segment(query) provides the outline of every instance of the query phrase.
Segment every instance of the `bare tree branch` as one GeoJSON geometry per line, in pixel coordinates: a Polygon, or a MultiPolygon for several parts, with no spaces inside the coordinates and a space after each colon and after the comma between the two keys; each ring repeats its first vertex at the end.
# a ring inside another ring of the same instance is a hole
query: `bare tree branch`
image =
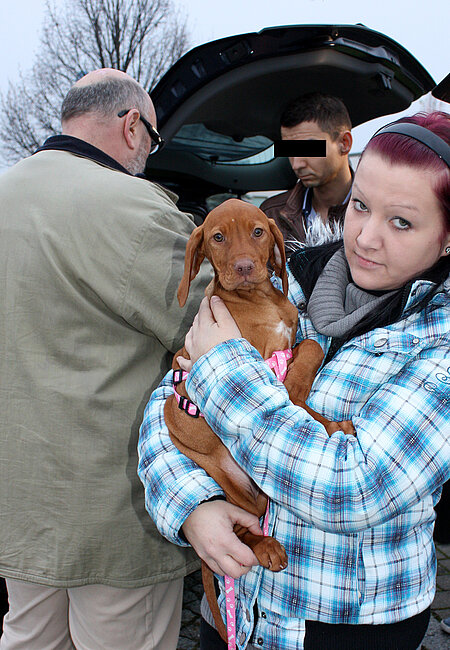
{"type": "Polygon", "coordinates": [[[0,96],[0,137],[2,158],[8,165],[33,152],[47,137],[60,132],[60,107],[63,99],[72,84],[82,75],[92,70],[103,67],[116,68],[128,73],[150,91],[164,73],[188,49],[188,38],[186,20],[174,6],[174,0],[66,0],[64,7],[60,11],[48,0],[41,36],[40,49],[32,68],[25,74],[19,73],[18,82],[9,85],[8,91],[0,96]]]}

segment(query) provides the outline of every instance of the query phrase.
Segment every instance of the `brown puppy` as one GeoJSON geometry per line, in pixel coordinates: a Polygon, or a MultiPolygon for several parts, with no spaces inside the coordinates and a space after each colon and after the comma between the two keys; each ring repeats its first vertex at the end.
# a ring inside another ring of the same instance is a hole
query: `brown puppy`
{"type": "MultiPolygon", "coordinates": [[[[275,351],[291,349],[295,341],[298,315],[296,307],[286,298],[288,288],[283,237],[276,224],[255,206],[236,199],[229,199],[211,211],[203,224],[194,230],[187,244],[184,274],[178,290],[178,299],[181,306],[185,305],[192,279],[197,275],[203,260],[207,258],[214,268],[214,278],[206,290],[206,296],[217,295],[224,301],[245,338],[268,360],[275,351]],[[268,262],[282,281],[283,293],[275,288],[269,279],[268,262]]],[[[202,418],[189,415],[186,410],[195,414],[195,407],[190,403],[183,380],[176,387],[176,392],[188,401],[178,402],[174,394],[166,401],[164,415],[172,439],[177,448],[203,468],[223,489],[228,501],[260,517],[264,515],[268,498],[236,463],[227,449],[202,418]]],[[[340,429],[352,432],[351,423],[332,423],[305,406],[305,402],[323,357],[323,352],[319,344],[306,339],[295,349],[285,382],[292,401],[303,407],[325,426],[329,434],[340,429]]],[[[246,529],[236,527],[235,532],[242,541],[251,547],[261,565],[278,572],[287,566],[287,557],[284,549],[274,538],[253,535],[246,529]]],[[[219,632],[226,641],[226,631],[222,621],[216,620],[218,609],[208,598],[219,632]]],[[[177,355],[189,358],[184,348],[174,356],[173,369],[178,370],[177,355]]],[[[204,572],[205,591],[210,597],[211,582],[204,572]]]]}

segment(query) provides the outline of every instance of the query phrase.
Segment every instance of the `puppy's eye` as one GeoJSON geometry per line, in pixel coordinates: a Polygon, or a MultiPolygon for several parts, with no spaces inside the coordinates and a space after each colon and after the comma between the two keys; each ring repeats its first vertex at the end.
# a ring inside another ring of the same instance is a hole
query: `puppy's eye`
{"type": "Polygon", "coordinates": [[[264,232],[262,228],[255,228],[253,232],[254,236],[257,237],[261,237],[263,233],[264,232]]]}
{"type": "Polygon", "coordinates": [[[224,241],[224,236],[220,233],[215,233],[213,237],[215,241],[220,242],[224,241]]]}

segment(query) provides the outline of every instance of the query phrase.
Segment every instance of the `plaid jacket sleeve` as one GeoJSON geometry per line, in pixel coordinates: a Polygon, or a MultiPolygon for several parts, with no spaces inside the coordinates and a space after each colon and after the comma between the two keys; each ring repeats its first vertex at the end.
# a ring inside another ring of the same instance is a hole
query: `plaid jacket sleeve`
{"type": "Polygon", "coordinates": [[[172,378],[171,370],[153,393],[146,407],[140,431],[138,450],[139,457],[138,474],[144,486],[146,508],[162,535],[170,541],[179,545],[187,546],[186,540],[180,534],[180,529],[185,520],[201,502],[206,501],[214,496],[223,494],[222,490],[207,474],[192,461],[182,454],[172,443],[165,423],[163,410],[166,398],[173,393],[172,378]]]}
{"type": "Polygon", "coordinates": [[[315,381],[313,409],[322,404],[327,411],[327,400],[340,406],[335,412],[330,407],[327,417],[353,420],[358,435],[352,437],[338,432],[329,437],[322,426],[311,418],[303,409],[292,404],[285,389],[275,378],[256,351],[244,340],[229,341],[214,348],[194,365],[187,382],[187,389],[204,414],[206,419],[237,461],[271,499],[314,526],[331,532],[350,534],[378,525],[396,516],[435,491],[450,477],[449,375],[448,336],[432,345],[423,344],[415,355],[409,349],[408,354],[380,356],[368,347],[352,345],[342,348],[335,362],[328,364],[315,381]]]}

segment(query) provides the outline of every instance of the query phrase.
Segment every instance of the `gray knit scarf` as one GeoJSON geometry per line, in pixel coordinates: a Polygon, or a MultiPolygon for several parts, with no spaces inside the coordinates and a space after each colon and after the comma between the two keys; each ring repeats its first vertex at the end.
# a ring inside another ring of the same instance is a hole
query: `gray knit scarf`
{"type": "Polygon", "coordinates": [[[368,314],[381,306],[394,292],[390,291],[378,296],[368,293],[357,286],[352,282],[348,264],[342,247],[330,259],[317,281],[308,303],[307,312],[316,330],[320,333],[330,337],[342,338],[359,322],[368,314]]]}

